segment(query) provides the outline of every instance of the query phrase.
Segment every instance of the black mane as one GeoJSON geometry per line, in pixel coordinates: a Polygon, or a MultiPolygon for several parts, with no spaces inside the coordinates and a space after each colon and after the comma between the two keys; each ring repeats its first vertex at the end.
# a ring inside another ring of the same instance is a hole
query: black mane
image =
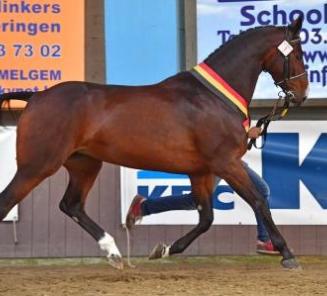
{"type": "Polygon", "coordinates": [[[279,26],[268,25],[266,26],[259,26],[247,29],[247,30],[241,32],[237,35],[236,35],[232,38],[223,44],[215,50],[210,54],[208,56],[205,60],[209,59],[211,57],[227,46],[231,44],[231,43],[239,40],[240,38],[256,31],[262,31],[274,28],[277,29],[281,29],[285,27],[279,26]]]}

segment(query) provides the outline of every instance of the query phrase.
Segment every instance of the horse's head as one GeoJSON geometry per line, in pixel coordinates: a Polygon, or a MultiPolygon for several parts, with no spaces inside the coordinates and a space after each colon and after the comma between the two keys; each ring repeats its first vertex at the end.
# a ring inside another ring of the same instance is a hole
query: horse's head
{"type": "Polygon", "coordinates": [[[274,35],[273,46],[267,53],[264,58],[263,65],[263,69],[271,74],[277,87],[280,86],[292,103],[299,105],[305,100],[308,94],[308,85],[309,85],[305,68],[302,56],[301,40],[299,35],[301,30],[303,21],[302,17],[298,17],[291,25],[284,27],[283,33],[274,35]]]}

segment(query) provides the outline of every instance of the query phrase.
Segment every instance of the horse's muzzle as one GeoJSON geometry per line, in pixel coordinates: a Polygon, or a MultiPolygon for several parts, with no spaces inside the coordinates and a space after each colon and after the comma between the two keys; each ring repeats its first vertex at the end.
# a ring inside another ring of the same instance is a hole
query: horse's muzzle
{"type": "Polygon", "coordinates": [[[307,98],[307,96],[302,96],[304,97],[300,96],[302,97],[297,96],[297,94],[291,91],[287,91],[286,94],[285,99],[292,103],[295,106],[300,106],[307,98]]]}

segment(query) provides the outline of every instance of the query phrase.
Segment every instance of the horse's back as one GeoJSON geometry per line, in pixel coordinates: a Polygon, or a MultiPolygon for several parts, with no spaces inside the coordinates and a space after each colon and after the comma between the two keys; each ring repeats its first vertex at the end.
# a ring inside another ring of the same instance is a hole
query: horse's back
{"type": "MultiPolygon", "coordinates": [[[[213,158],[215,153],[220,153],[229,145],[223,144],[227,136],[232,139],[232,135],[227,135],[228,126],[232,124],[233,128],[238,125],[232,122],[233,114],[226,111],[226,107],[215,98],[211,100],[197,96],[196,86],[188,84],[187,77],[180,79],[173,78],[155,85],[135,87],[109,86],[104,89],[99,104],[104,107],[104,112],[98,113],[99,106],[94,108],[94,114],[98,119],[92,123],[92,136],[85,141],[86,150],[93,155],[101,155],[101,158],[107,161],[133,167],[173,171],[192,172],[208,169],[208,159],[213,158]]],[[[99,94],[94,95],[94,100],[99,100],[99,94]]]]}

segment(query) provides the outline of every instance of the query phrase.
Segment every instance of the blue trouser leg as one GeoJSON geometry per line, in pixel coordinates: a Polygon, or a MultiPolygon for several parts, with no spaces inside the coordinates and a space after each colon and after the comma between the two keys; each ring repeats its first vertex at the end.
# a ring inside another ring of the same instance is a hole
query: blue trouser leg
{"type": "Polygon", "coordinates": [[[162,197],[154,199],[146,199],[141,205],[141,207],[143,215],[148,215],[158,213],[175,210],[192,210],[196,209],[196,206],[191,194],[190,192],[189,194],[187,194],[176,196],[170,196],[162,197]]]}
{"type": "MultiPolygon", "coordinates": [[[[247,171],[250,178],[254,184],[257,190],[264,198],[264,200],[267,206],[269,206],[268,203],[270,194],[270,190],[268,184],[254,171],[245,163],[243,163],[245,168],[247,171]]],[[[256,213],[255,214],[255,215],[257,223],[257,239],[261,241],[265,241],[269,240],[269,236],[264,225],[262,218],[256,213]]]]}
{"type": "MultiPolygon", "coordinates": [[[[196,205],[192,197],[191,193],[187,194],[176,196],[170,196],[162,197],[154,199],[146,199],[141,205],[142,212],[144,216],[173,210],[196,210],[196,205]]],[[[267,205],[270,192],[267,183],[257,174],[244,162],[244,166],[247,171],[249,176],[259,192],[261,193],[265,200],[267,205]]],[[[256,215],[257,225],[257,234],[258,240],[265,241],[269,240],[268,234],[264,226],[262,219],[256,215]]],[[[221,179],[217,177],[217,186],[221,179]]]]}

